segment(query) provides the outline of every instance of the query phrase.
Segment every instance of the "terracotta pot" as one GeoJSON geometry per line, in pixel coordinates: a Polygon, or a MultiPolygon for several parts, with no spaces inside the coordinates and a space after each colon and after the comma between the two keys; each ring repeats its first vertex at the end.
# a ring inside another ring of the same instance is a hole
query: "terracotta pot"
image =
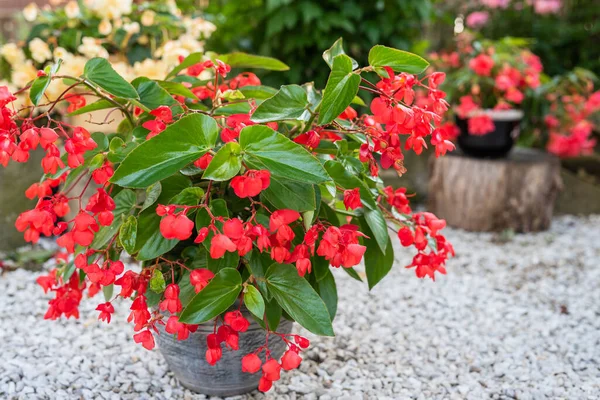
{"type": "Polygon", "coordinates": [[[494,131],[483,135],[473,135],[468,133],[468,120],[456,117],[456,122],[460,130],[460,134],[457,140],[458,146],[466,155],[479,158],[500,158],[506,156],[514,146],[515,141],[519,134],[520,130],[520,122],[524,116],[522,110],[484,110],[483,113],[490,116],[494,123],[494,131]]]}
{"type": "MultiPolygon", "coordinates": [[[[169,334],[164,331],[164,326],[159,325],[158,346],[169,367],[183,386],[193,391],[212,396],[226,397],[240,395],[257,389],[260,376],[260,371],[254,374],[242,372],[241,367],[241,358],[265,344],[265,332],[249,315],[245,315],[251,323],[247,331],[239,334],[239,350],[233,351],[223,347],[222,358],[214,366],[210,366],[205,359],[205,355],[207,348],[206,340],[208,335],[213,333],[214,326],[213,322],[201,324],[195,333],[191,333],[188,339],[183,341],[178,341],[174,335],[169,334]]],[[[287,347],[279,336],[269,336],[269,347],[272,357],[279,359],[287,347]]],[[[281,333],[291,333],[293,323],[287,320],[282,319],[277,331],[281,333]]]]}

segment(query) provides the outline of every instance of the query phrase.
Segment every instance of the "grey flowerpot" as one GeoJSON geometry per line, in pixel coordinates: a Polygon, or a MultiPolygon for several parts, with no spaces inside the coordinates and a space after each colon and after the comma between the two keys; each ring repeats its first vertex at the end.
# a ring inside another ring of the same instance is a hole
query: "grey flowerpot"
{"type": "MultiPolygon", "coordinates": [[[[201,324],[195,333],[191,333],[188,339],[183,341],[178,341],[174,335],[169,334],[164,331],[164,326],[159,326],[160,333],[157,339],[158,346],[169,367],[183,386],[195,392],[213,396],[225,397],[238,395],[250,392],[256,389],[261,375],[260,371],[254,374],[242,372],[241,367],[241,358],[265,344],[265,337],[266,333],[254,320],[247,316],[251,322],[249,329],[239,334],[239,350],[235,351],[227,349],[223,343],[222,358],[212,367],[206,362],[205,355],[207,348],[206,341],[207,335],[213,333],[214,322],[201,324]]],[[[272,357],[279,359],[287,347],[278,336],[270,335],[269,340],[269,347],[272,357]]],[[[283,318],[276,332],[283,333],[291,333],[293,323],[283,318]]],[[[264,362],[264,352],[260,355],[264,362]]]]}

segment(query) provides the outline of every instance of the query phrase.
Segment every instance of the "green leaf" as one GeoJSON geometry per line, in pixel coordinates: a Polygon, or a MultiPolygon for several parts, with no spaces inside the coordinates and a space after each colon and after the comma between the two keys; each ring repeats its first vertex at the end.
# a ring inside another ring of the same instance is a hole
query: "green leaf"
{"type": "Polygon", "coordinates": [[[252,98],[258,100],[263,100],[267,99],[271,97],[277,93],[277,89],[267,86],[245,86],[238,89],[243,95],[244,93],[245,98],[252,98]]]}
{"type": "Polygon", "coordinates": [[[137,220],[135,216],[131,215],[125,221],[122,225],[119,231],[119,240],[125,250],[130,255],[134,253],[137,234],[137,220]]]}
{"type": "Polygon", "coordinates": [[[225,181],[231,179],[240,171],[242,164],[241,146],[235,142],[229,142],[220,149],[213,158],[205,171],[203,175],[203,179],[208,179],[218,181],[225,181]]]}
{"type": "MultiPolygon", "coordinates": [[[[239,260],[240,258],[237,252],[226,252],[224,256],[218,259],[214,259],[208,255],[207,260],[207,268],[214,273],[216,273],[221,270],[227,268],[236,268],[239,264],[239,260]]],[[[208,246],[211,243],[205,240],[205,242],[208,246]]]]}
{"type": "Polygon", "coordinates": [[[286,264],[280,264],[274,263],[269,268],[265,276],[269,290],[282,308],[297,322],[312,333],[323,336],[334,336],[334,334],[329,313],[323,301],[306,280],[298,275],[298,272],[294,266],[286,264]]]}
{"type": "Polygon", "coordinates": [[[143,211],[155,203],[158,199],[162,191],[162,187],[160,182],[158,182],[146,188],[146,197],[142,206],[141,212],[142,211],[143,211]]]}
{"type": "Polygon", "coordinates": [[[330,270],[327,270],[327,272],[323,278],[315,283],[315,288],[321,298],[325,304],[329,313],[332,322],[335,317],[337,310],[338,297],[337,293],[337,289],[334,277],[330,270]]]}
{"type": "Polygon", "coordinates": [[[318,256],[312,256],[311,259],[312,269],[314,272],[315,277],[317,281],[324,279],[329,271],[329,267],[330,265],[329,261],[322,257],[318,256]]]}
{"type": "Polygon", "coordinates": [[[136,194],[132,191],[126,189],[119,192],[114,198],[116,209],[113,211],[114,217],[113,223],[107,227],[102,227],[96,235],[90,247],[93,249],[98,250],[104,247],[117,232],[123,222],[122,215],[128,214],[135,205],[137,200],[136,194]]]}
{"type": "Polygon", "coordinates": [[[303,147],[295,143],[288,138],[266,126],[255,125],[242,128],[239,140],[244,153],[244,159],[252,169],[267,169],[274,175],[301,182],[318,184],[330,180],[325,170],[319,161],[303,147]]]}
{"type": "Polygon", "coordinates": [[[165,279],[161,271],[157,268],[158,269],[154,269],[152,276],[150,280],[150,288],[153,292],[158,293],[163,293],[166,287],[166,284],[165,279]]]}
{"type": "Polygon", "coordinates": [[[158,85],[172,95],[176,95],[195,100],[198,100],[197,96],[189,89],[181,83],[169,81],[155,81],[158,85]]]}
{"type": "Polygon", "coordinates": [[[377,209],[370,210],[365,208],[364,213],[364,217],[366,221],[372,232],[371,238],[374,238],[379,247],[382,252],[386,252],[388,247],[388,243],[390,242],[387,223],[385,219],[381,210],[377,209]]]}
{"type": "Polygon", "coordinates": [[[341,54],[334,58],[332,69],[325,88],[319,114],[318,125],[325,125],[331,122],[341,114],[352,102],[358,91],[361,78],[359,74],[353,72],[353,67],[352,60],[348,56],[341,54]]]}
{"type": "Polygon", "coordinates": [[[375,45],[370,51],[368,57],[368,61],[370,65],[376,68],[387,66],[396,72],[404,72],[412,74],[419,74],[425,70],[429,65],[427,61],[418,55],[408,52],[380,45],[375,45]]]}
{"type": "Polygon", "coordinates": [[[263,101],[252,114],[251,121],[258,123],[287,120],[297,120],[308,121],[311,115],[307,109],[309,105],[306,92],[300,85],[283,85],[277,93],[272,97],[263,101]]]}
{"type": "MultiPolygon", "coordinates": [[[[343,48],[343,38],[339,38],[328,50],[324,51],[322,56],[325,61],[331,69],[333,66],[334,58],[339,55],[346,54],[343,48]]],[[[354,59],[350,58],[352,63],[352,70],[358,68],[358,63],[354,59]]]]}
{"type": "Polygon", "coordinates": [[[29,97],[34,106],[37,106],[43,97],[43,96],[51,81],[51,77],[47,75],[42,75],[44,76],[37,77],[33,82],[29,91],[29,97]]]}
{"type": "Polygon", "coordinates": [[[112,176],[111,182],[120,186],[136,188],[145,188],[150,185],[176,173],[187,164],[198,159],[216,144],[218,133],[218,127],[214,119],[202,114],[192,114],[182,118],[168,127],[160,134],[141,144],[128,154],[112,176]]]}
{"type": "Polygon", "coordinates": [[[316,198],[314,185],[290,180],[272,175],[269,187],[260,194],[277,209],[292,209],[300,212],[316,210],[316,198]]]}
{"type": "Polygon", "coordinates": [[[363,282],[362,278],[360,276],[353,267],[349,267],[351,268],[343,268],[344,271],[350,276],[354,279],[360,282],[363,282]]]}
{"type": "Polygon", "coordinates": [[[261,278],[256,281],[257,285],[267,301],[271,301],[272,297],[264,280],[265,274],[268,268],[272,263],[270,256],[266,253],[261,253],[255,248],[247,257],[248,261],[247,265],[249,269],[251,274],[256,278],[261,278]]]}
{"type": "Polygon", "coordinates": [[[132,85],[119,75],[112,67],[109,61],[103,58],[95,57],[85,63],[83,77],[88,81],[96,85],[108,93],[117,97],[127,99],[139,99],[138,94],[132,85]]]}
{"type": "Polygon", "coordinates": [[[93,103],[87,105],[67,114],[67,116],[74,116],[92,112],[105,109],[115,108],[115,104],[105,99],[101,99],[93,103]]]}
{"type": "Polygon", "coordinates": [[[364,241],[367,249],[364,255],[365,271],[369,288],[371,289],[382,279],[386,276],[393,266],[394,260],[394,248],[388,235],[386,248],[383,250],[378,246],[374,238],[374,234],[365,218],[361,218],[360,221],[362,232],[367,235],[369,239],[365,238],[364,241]]]}
{"type": "Polygon", "coordinates": [[[253,55],[240,52],[235,52],[233,53],[218,55],[216,58],[231,66],[233,68],[253,68],[277,71],[284,71],[289,70],[289,66],[282,62],[274,58],[262,56],[253,55]]]}
{"type": "Polygon", "coordinates": [[[33,105],[37,106],[43,97],[44,94],[50,84],[52,80],[52,76],[58,71],[62,63],[62,59],[59,59],[56,64],[49,65],[44,69],[45,75],[37,77],[33,82],[30,88],[29,93],[29,97],[33,104],[33,105]]]}
{"type": "Polygon", "coordinates": [[[178,321],[188,324],[198,324],[206,322],[217,316],[227,310],[236,300],[242,289],[242,282],[241,277],[238,271],[232,268],[227,268],[218,272],[215,276],[203,290],[194,296],[188,305],[182,312],[178,321]]]}
{"type": "Polygon", "coordinates": [[[253,314],[258,318],[262,319],[264,315],[265,311],[265,305],[264,300],[262,296],[258,290],[252,285],[248,285],[244,294],[244,303],[249,311],[253,314]]]}
{"type": "Polygon", "coordinates": [[[367,185],[355,175],[350,172],[338,161],[332,160],[328,160],[325,164],[325,168],[327,172],[333,179],[335,183],[343,189],[350,189],[359,188],[360,197],[363,204],[370,209],[376,209],[377,205],[367,185]]]}
{"type": "Polygon", "coordinates": [[[139,77],[132,81],[133,86],[139,95],[139,102],[151,111],[161,106],[171,106],[178,103],[169,92],[164,89],[156,82],[144,77],[139,77]]]}
{"type": "Polygon", "coordinates": [[[111,285],[105,286],[102,288],[104,297],[106,302],[109,302],[112,298],[114,287],[114,285],[113,284],[109,284],[111,285]]]}

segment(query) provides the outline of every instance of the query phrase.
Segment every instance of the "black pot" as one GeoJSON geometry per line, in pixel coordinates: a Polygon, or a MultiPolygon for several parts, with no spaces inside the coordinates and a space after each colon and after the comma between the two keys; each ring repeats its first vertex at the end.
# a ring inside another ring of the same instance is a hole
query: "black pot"
{"type": "Polygon", "coordinates": [[[468,131],[468,121],[457,116],[456,121],[460,131],[457,141],[459,147],[466,155],[479,158],[500,158],[506,156],[512,148],[519,133],[520,122],[522,118],[522,112],[515,110],[509,110],[505,111],[492,111],[488,112],[494,123],[494,131],[484,135],[471,135],[468,131]]]}

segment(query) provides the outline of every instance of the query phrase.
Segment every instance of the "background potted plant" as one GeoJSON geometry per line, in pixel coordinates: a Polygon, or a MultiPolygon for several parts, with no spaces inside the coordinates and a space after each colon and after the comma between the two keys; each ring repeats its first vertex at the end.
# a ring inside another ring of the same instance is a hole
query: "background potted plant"
{"type": "Polygon", "coordinates": [[[522,107],[527,98],[534,95],[534,89],[539,87],[542,68],[539,58],[526,49],[527,41],[514,38],[505,38],[499,41],[477,40],[471,41],[471,34],[464,34],[459,37],[457,51],[433,56],[436,68],[447,73],[454,86],[447,89],[450,101],[454,106],[455,121],[460,130],[457,140],[458,145],[465,154],[476,157],[503,157],[511,150],[519,132],[519,126],[524,115],[522,107]]]}
{"type": "Polygon", "coordinates": [[[419,278],[445,272],[445,262],[455,251],[440,232],[446,224],[429,212],[412,212],[405,190],[384,187],[377,175],[381,166],[403,172],[403,149],[419,152],[429,139],[439,156],[454,148],[441,130],[434,128],[448,107],[438,87],[444,75],[417,77],[429,64],[416,55],[383,46],[371,48],[368,66],[360,67],[343,51],[341,40],[323,54],[331,70],[325,89],[319,92],[311,84],[282,86],[279,90],[263,86],[252,72],[232,73],[231,68],[280,69],[286,65],[274,59],[238,53],[219,55],[205,61],[202,53],[190,54],[161,81],[140,77],[129,83],[102,57],[88,60],[81,76],[61,75],[59,63],[47,68],[20,92],[27,92],[33,106],[14,110],[15,94],[0,86],[0,111],[3,115],[0,133],[0,163],[28,161],[29,152],[40,146],[46,153],[41,163],[46,175],[27,190],[27,196],[39,198],[36,207],[19,215],[15,226],[33,243],[42,235],[56,235],[64,251],[57,256],[60,264],[37,282],[54,296],[44,318],[79,317],[78,307],[85,291],[91,297],[102,291],[105,298],[98,304],[99,319],[110,322],[114,311],[113,302],[130,298],[134,341],[151,350],[157,334],[161,352],[184,385],[209,394],[230,395],[255,389],[267,392],[282,371],[297,368],[309,339],[289,332],[292,320],[316,335],[333,336],[332,322],[337,308],[336,284],[330,267],[341,268],[356,279],[362,279],[353,268],[364,260],[367,283],[371,289],[389,272],[395,260],[390,228],[396,233],[402,245],[417,250],[410,266],[419,278]],[[51,111],[70,91],[49,102],[43,96],[51,80],[70,81],[72,90],[83,88],[99,99],[79,110],[114,109],[125,117],[115,133],[94,133],[52,118],[51,111]],[[374,114],[359,116],[350,106],[361,88],[377,95],[370,106],[374,114]],[[415,85],[427,88],[434,101],[426,106],[417,105],[410,93],[415,85]],[[370,84],[362,74],[380,74],[379,85],[370,84]],[[125,265],[120,259],[126,253],[141,265],[125,265]],[[72,207],[77,212],[73,220],[60,220],[72,207]],[[35,107],[46,107],[43,120],[35,114],[35,107]],[[197,78],[207,70],[211,80],[197,78]],[[84,182],[83,190],[74,192],[78,182],[84,182]],[[93,193],[88,201],[83,200],[87,190],[93,193]]]}

